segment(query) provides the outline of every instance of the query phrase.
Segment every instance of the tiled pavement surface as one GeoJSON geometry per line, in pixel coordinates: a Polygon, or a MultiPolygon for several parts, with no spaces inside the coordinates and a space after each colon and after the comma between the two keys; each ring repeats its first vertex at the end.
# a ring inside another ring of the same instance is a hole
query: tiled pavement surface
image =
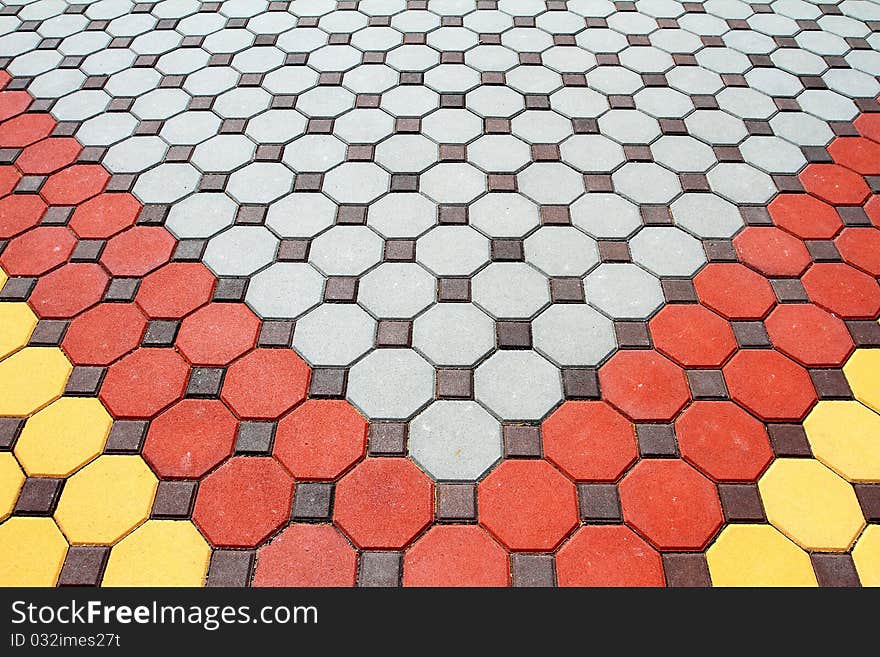
{"type": "Polygon", "coordinates": [[[0,340],[0,584],[73,585],[828,585],[880,584],[880,107],[880,4],[873,2],[605,0],[162,1],[0,2],[0,340]]]}

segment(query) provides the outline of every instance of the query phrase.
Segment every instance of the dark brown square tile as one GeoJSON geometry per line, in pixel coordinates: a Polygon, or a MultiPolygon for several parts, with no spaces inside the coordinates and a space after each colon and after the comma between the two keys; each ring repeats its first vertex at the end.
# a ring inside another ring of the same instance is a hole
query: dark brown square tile
{"type": "Polygon", "coordinates": [[[805,242],[808,251],[811,257],[814,262],[837,262],[841,261],[841,255],[833,241],[829,240],[810,240],[805,242]]]}
{"type": "Polygon", "coordinates": [[[395,239],[393,240],[387,240],[385,244],[384,255],[384,260],[392,262],[414,262],[416,254],[416,240],[395,239]]]}
{"type": "Polygon", "coordinates": [[[207,240],[191,239],[186,240],[180,240],[172,256],[172,261],[179,262],[197,262],[201,260],[207,246],[207,240]]]}
{"type": "Polygon", "coordinates": [[[532,346],[532,334],[530,322],[516,321],[496,321],[496,342],[499,349],[530,349],[532,346]]]}
{"type": "Polygon", "coordinates": [[[153,504],[151,517],[162,519],[174,519],[189,518],[192,512],[198,484],[196,481],[173,481],[165,480],[159,482],[153,504]]]}
{"type": "Polygon", "coordinates": [[[470,279],[460,278],[440,278],[438,281],[438,302],[469,302],[471,299],[471,283],[470,279]]]}
{"type": "Polygon", "coordinates": [[[492,174],[490,173],[487,178],[488,180],[488,191],[493,192],[515,192],[517,188],[516,176],[512,174],[492,174]]]}
{"type": "Polygon", "coordinates": [[[768,424],[767,426],[772,449],[776,457],[812,457],[811,449],[802,425],[798,424],[768,424]]]}
{"type": "Polygon", "coordinates": [[[582,280],[579,278],[550,278],[550,285],[551,299],[552,303],[585,303],[585,295],[582,280]]]}
{"type": "Polygon", "coordinates": [[[861,484],[855,483],[853,486],[864,516],[867,521],[875,523],[880,521],[880,484],[861,484]]]}
{"type": "Polygon", "coordinates": [[[400,586],[402,573],[402,562],[403,554],[399,552],[387,552],[365,551],[360,554],[358,571],[357,586],[362,587],[378,587],[387,588],[400,586]]]}
{"type": "Polygon", "coordinates": [[[688,383],[693,399],[724,399],[728,397],[728,394],[723,375],[721,370],[687,370],[686,373],[688,383]]]}
{"type": "Polygon", "coordinates": [[[274,422],[242,421],[239,426],[235,446],[235,453],[247,455],[267,455],[271,453],[275,435],[276,425],[274,422]]]}
{"type": "Polygon", "coordinates": [[[654,205],[642,205],[640,208],[641,217],[644,224],[649,226],[664,225],[673,225],[673,220],[668,206],[654,205]]]}
{"type": "Polygon", "coordinates": [[[470,370],[456,369],[438,369],[436,379],[436,394],[438,399],[469,399],[473,397],[473,372],[470,370]]]}
{"type": "Polygon", "coordinates": [[[586,191],[599,193],[606,192],[610,193],[614,191],[613,186],[613,181],[611,175],[601,174],[584,174],[583,178],[586,191]]]}
{"type": "Polygon", "coordinates": [[[665,553],[661,555],[667,586],[676,588],[689,587],[695,587],[699,588],[712,586],[706,556],[702,553],[665,553]]]}
{"type": "Polygon", "coordinates": [[[2,288],[0,288],[0,300],[5,301],[27,301],[37,282],[37,278],[19,277],[10,277],[2,288]]]}
{"type": "Polygon", "coordinates": [[[386,422],[371,422],[369,430],[368,448],[370,456],[398,456],[405,455],[407,451],[408,428],[406,423],[386,422]]]}
{"type": "Polygon", "coordinates": [[[837,399],[852,399],[853,395],[852,391],[846,378],[843,371],[838,369],[811,369],[809,374],[817,394],[820,400],[837,399]]]}
{"type": "Polygon", "coordinates": [[[289,347],[291,344],[295,324],[291,321],[275,320],[263,321],[258,340],[258,346],[263,347],[273,347],[280,348],[289,347]]]}
{"type": "Polygon", "coordinates": [[[556,586],[555,560],[553,556],[548,554],[529,554],[513,553],[511,557],[511,571],[512,587],[524,587],[547,588],[556,586]]]}
{"type": "Polygon", "coordinates": [[[19,516],[51,516],[54,512],[64,484],[64,479],[40,477],[27,477],[21,489],[12,514],[19,516]]]}
{"type": "Polygon", "coordinates": [[[773,222],[768,210],[764,207],[752,206],[740,206],[739,210],[745,224],[749,226],[772,226],[773,222]]]}
{"type": "Polygon", "coordinates": [[[244,278],[219,278],[214,291],[213,298],[214,302],[243,302],[247,291],[248,279],[244,278]]]}
{"type": "Polygon", "coordinates": [[[336,368],[313,368],[310,381],[309,394],[311,398],[331,398],[341,399],[345,397],[347,382],[348,370],[336,368]]]}
{"type": "Polygon", "coordinates": [[[99,585],[103,576],[104,569],[111,549],[109,546],[70,546],[68,550],[57,583],[58,587],[95,587],[99,585]]]}
{"type": "Polygon", "coordinates": [[[440,205],[438,208],[438,223],[445,225],[462,225],[467,224],[468,220],[467,206],[440,205]]]}
{"type": "Polygon", "coordinates": [[[417,192],[419,188],[419,176],[416,174],[392,174],[391,178],[390,189],[393,192],[417,192]]]}
{"type": "Polygon", "coordinates": [[[770,283],[778,301],[781,303],[805,303],[809,302],[809,298],[803,285],[799,279],[771,279],[770,283]]]}
{"type": "Polygon", "coordinates": [[[628,243],[624,241],[611,241],[603,240],[598,242],[599,257],[602,262],[631,262],[631,255],[628,243]]]}
{"type": "Polygon", "coordinates": [[[332,512],[334,485],[330,483],[319,482],[298,482],[296,486],[292,511],[292,520],[297,521],[329,521],[332,517],[332,512]]]}
{"type": "Polygon", "coordinates": [[[542,438],[541,427],[537,425],[529,425],[509,424],[503,426],[503,445],[505,458],[540,458],[542,454],[542,438]]]}
{"type": "Polygon", "coordinates": [[[191,371],[186,391],[186,397],[211,398],[217,398],[219,397],[225,372],[223,368],[194,367],[191,371]]]}
{"type": "Polygon", "coordinates": [[[106,374],[107,368],[95,366],[74,366],[74,367],[68,379],[64,392],[64,396],[93,397],[97,395],[106,374]]]}
{"type": "Polygon", "coordinates": [[[599,383],[597,370],[589,368],[566,368],[562,370],[563,380],[563,388],[565,399],[598,399],[600,395],[599,383]]]}
{"type": "Polygon", "coordinates": [[[844,225],[849,226],[871,226],[872,222],[862,207],[852,206],[838,206],[836,209],[844,225]]]}
{"type": "Polygon", "coordinates": [[[239,207],[235,220],[236,225],[264,225],[267,212],[267,206],[243,205],[239,207]]]}
{"type": "Polygon", "coordinates": [[[679,455],[674,427],[670,424],[636,424],[636,432],[641,456],[645,458],[662,457],[674,457],[679,455]]]}
{"type": "Polygon", "coordinates": [[[324,296],[324,301],[328,303],[353,303],[356,301],[358,286],[358,279],[355,277],[329,277],[325,283],[324,296]]]}
{"type": "Polygon", "coordinates": [[[737,484],[723,483],[718,485],[719,495],[726,522],[741,522],[762,523],[767,522],[757,484],[737,484]]]}
{"type": "Polygon", "coordinates": [[[463,144],[441,144],[439,147],[439,157],[440,161],[465,161],[467,158],[467,147],[463,144]]]}
{"type": "Polygon", "coordinates": [[[570,207],[566,205],[543,205],[540,209],[541,225],[571,225],[570,207]]]}
{"type": "Polygon", "coordinates": [[[206,580],[206,587],[244,587],[250,584],[255,558],[255,551],[249,550],[230,550],[220,549],[213,552],[206,580]]]}
{"type": "Polygon", "coordinates": [[[831,553],[810,553],[810,559],[820,587],[854,588],[862,586],[851,554],[831,553]]]}
{"type": "Polygon", "coordinates": [[[130,278],[114,278],[111,281],[104,296],[104,301],[109,302],[129,302],[134,300],[136,294],[140,284],[140,279],[130,278]]]}
{"type": "Polygon", "coordinates": [[[492,261],[501,262],[520,262],[524,260],[524,248],[522,240],[512,239],[492,239],[490,252],[492,261]]]}
{"type": "Polygon", "coordinates": [[[142,346],[149,347],[169,347],[173,345],[181,322],[174,320],[150,320],[147,327],[141,342],[142,346]]]}
{"type": "Polygon", "coordinates": [[[616,337],[619,347],[624,348],[650,348],[651,344],[651,339],[647,323],[635,321],[615,321],[614,325],[616,337]]]}
{"type": "Polygon", "coordinates": [[[738,344],[741,348],[756,347],[770,347],[771,343],[763,322],[757,321],[737,321],[731,323],[734,334],[738,344]]]}
{"type": "Polygon", "coordinates": [[[556,144],[531,144],[531,154],[533,161],[559,161],[561,156],[559,146],[556,144]]]}
{"type": "Polygon", "coordinates": [[[476,496],[476,486],[468,483],[437,483],[436,488],[436,519],[441,522],[446,521],[456,522],[473,521],[477,519],[476,496]]]}
{"type": "Polygon", "coordinates": [[[617,485],[612,483],[586,483],[577,485],[580,517],[583,522],[592,523],[622,523],[623,519],[617,485]]]}
{"type": "Polygon", "coordinates": [[[276,257],[276,261],[283,262],[302,262],[307,261],[310,244],[310,240],[306,239],[283,239],[280,242],[276,257]]]}
{"type": "Polygon", "coordinates": [[[338,207],[336,217],[336,224],[341,225],[362,225],[366,224],[368,207],[361,205],[342,205],[338,207]]]}
{"type": "Polygon", "coordinates": [[[847,321],[846,325],[854,342],[857,347],[880,347],[880,326],[877,322],[866,320],[855,320],[853,321],[847,321]]]}
{"type": "Polygon", "coordinates": [[[31,346],[56,346],[60,345],[69,324],[69,322],[62,320],[39,320],[34,328],[28,343],[31,346]]]}
{"type": "Polygon", "coordinates": [[[140,453],[150,422],[137,420],[114,420],[103,451],[109,454],[131,454],[140,453]]]}
{"type": "Polygon", "coordinates": [[[406,320],[380,320],[377,328],[376,347],[408,347],[411,345],[412,333],[412,321],[406,320]]]}

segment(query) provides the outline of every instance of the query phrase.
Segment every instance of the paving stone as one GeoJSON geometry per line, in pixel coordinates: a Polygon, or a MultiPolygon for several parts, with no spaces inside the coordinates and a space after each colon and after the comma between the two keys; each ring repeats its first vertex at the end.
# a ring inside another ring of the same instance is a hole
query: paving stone
{"type": "Polygon", "coordinates": [[[476,399],[482,402],[504,420],[524,420],[541,419],[563,397],[559,370],[533,351],[499,351],[481,364],[475,371],[474,382],[476,399]]]}
{"type": "Polygon", "coordinates": [[[370,419],[407,419],[434,396],[434,370],[421,356],[409,349],[380,349],[372,352],[353,366],[350,371],[347,394],[350,401],[354,404],[370,419]],[[378,387],[376,381],[382,381],[378,387]]]}

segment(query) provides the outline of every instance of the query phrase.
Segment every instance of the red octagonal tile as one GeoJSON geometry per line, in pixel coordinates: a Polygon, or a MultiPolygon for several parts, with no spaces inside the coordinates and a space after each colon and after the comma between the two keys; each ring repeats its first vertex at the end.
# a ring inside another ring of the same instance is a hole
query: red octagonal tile
{"type": "Polygon", "coordinates": [[[877,142],[880,142],[880,114],[866,113],[862,113],[854,122],[855,128],[864,136],[877,142]]]}
{"type": "Polygon", "coordinates": [[[4,121],[24,112],[31,103],[32,99],[29,93],[23,90],[13,90],[0,92],[0,121],[4,121]]]}
{"type": "Polygon", "coordinates": [[[833,206],[807,194],[779,194],[768,206],[769,213],[777,226],[790,232],[801,239],[808,240],[830,239],[839,231],[843,224],[837,212],[833,206]]]}
{"type": "Polygon", "coordinates": [[[214,276],[202,263],[179,263],[175,262],[164,265],[144,278],[138,290],[135,300],[148,317],[156,319],[179,319],[208,302],[212,295],[216,281],[214,276]]]}
{"type": "Polygon", "coordinates": [[[59,170],[75,161],[81,151],[82,147],[76,139],[65,137],[59,137],[45,139],[29,146],[16,158],[15,164],[24,174],[47,175],[59,170]]]}
{"type": "Polygon", "coordinates": [[[433,482],[409,460],[396,458],[375,458],[362,461],[337,484],[335,493],[334,522],[362,549],[402,549],[432,521],[434,509],[433,496],[433,482]]]}
{"type": "Polygon", "coordinates": [[[143,276],[169,261],[177,241],[164,227],[134,226],[111,238],[108,242],[101,256],[101,262],[113,276],[143,276]]]}
{"type": "Polygon", "coordinates": [[[620,499],[625,521],[642,534],[659,550],[702,550],[722,525],[723,518],[716,486],[684,461],[677,459],[650,459],[641,461],[628,473],[619,486],[620,499]]]}
{"type": "Polygon", "coordinates": [[[676,421],[675,430],[682,457],[710,477],[718,481],[755,481],[773,457],[765,425],[733,403],[725,401],[697,401],[687,408],[676,421]]]}
{"type": "Polygon", "coordinates": [[[278,423],[274,446],[274,455],[297,479],[334,480],[364,456],[368,426],[365,419],[346,400],[309,400],[297,408],[278,423]]]}
{"type": "Polygon", "coordinates": [[[199,478],[223,460],[232,454],[236,438],[238,423],[226,406],[218,400],[184,399],[163,412],[151,422],[143,451],[144,457],[158,475],[164,478],[199,478]]]}
{"type": "Polygon", "coordinates": [[[176,345],[183,355],[194,365],[217,366],[225,365],[255,346],[260,328],[260,321],[246,305],[239,303],[213,303],[201,308],[183,320],[176,341],[176,345]]]}
{"type": "Polygon", "coordinates": [[[662,563],[659,553],[624,524],[604,526],[585,526],[578,530],[559,551],[556,558],[558,586],[583,587],[607,587],[612,586],[635,587],[641,586],[658,587],[665,585],[662,563]]]}
{"type": "Polygon", "coordinates": [[[769,337],[776,348],[807,367],[826,366],[840,367],[847,359],[854,347],[852,339],[843,321],[813,304],[784,304],[776,307],[765,322],[769,337]]]}
{"type": "Polygon", "coordinates": [[[254,547],[264,540],[289,519],[294,491],[294,480],[272,457],[233,457],[206,477],[200,484],[193,514],[193,520],[213,545],[227,547],[254,547]]]}
{"type": "Polygon", "coordinates": [[[863,175],[880,175],[880,144],[864,137],[838,137],[826,148],[836,163],[842,165],[863,175]]]}
{"type": "Polygon", "coordinates": [[[137,347],[140,343],[147,325],[147,320],[135,304],[109,303],[102,303],[77,317],[71,322],[61,346],[74,364],[87,365],[108,365],[137,347]]]}
{"type": "Polygon", "coordinates": [[[239,359],[228,368],[222,391],[222,397],[239,417],[247,419],[276,419],[305,399],[311,370],[293,351],[276,349],[256,349],[239,359]]]}
{"type": "Polygon", "coordinates": [[[480,526],[435,525],[407,551],[404,559],[403,586],[426,587],[501,587],[509,585],[509,573],[508,553],[480,526]]]}
{"type": "Polygon", "coordinates": [[[357,564],[357,553],[335,527],[329,525],[291,524],[258,552],[253,585],[257,587],[352,587],[355,583],[357,564]]]}
{"type": "Polygon", "coordinates": [[[665,306],[650,322],[649,326],[655,347],[661,352],[686,367],[719,367],[738,346],[729,322],[702,306],[689,304],[673,304],[665,306]]]}
{"type": "Polygon", "coordinates": [[[880,286],[874,278],[844,263],[817,263],[812,266],[802,278],[802,282],[811,300],[831,312],[845,319],[875,319],[880,313],[880,286]]]}
{"type": "Polygon", "coordinates": [[[171,349],[141,348],[110,366],[101,388],[100,397],[115,418],[150,418],[169,405],[183,396],[189,372],[189,367],[181,356],[171,349]]]}
{"type": "Polygon", "coordinates": [[[776,227],[756,227],[752,226],[745,229],[734,238],[733,243],[740,260],[768,277],[796,277],[805,271],[812,261],[803,241],[776,227]]]}
{"type": "Polygon", "coordinates": [[[864,201],[870,192],[870,190],[862,177],[858,174],[842,166],[835,164],[810,164],[799,174],[799,178],[806,191],[832,204],[839,205],[846,205],[859,204],[864,201]]]}
{"type": "Polygon", "coordinates": [[[0,148],[23,148],[48,136],[55,127],[56,123],[53,117],[47,113],[28,113],[11,118],[0,124],[0,148]]]}
{"type": "Polygon", "coordinates": [[[25,230],[37,225],[46,211],[46,204],[39,195],[25,194],[17,194],[0,199],[0,239],[8,239],[25,230]]]}
{"type": "Polygon", "coordinates": [[[806,370],[777,351],[748,349],[739,351],[722,370],[731,398],[741,404],[766,421],[800,421],[814,404],[817,398],[812,382],[806,370]]]}
{"type": "Polygon", "coordinates": [[[690,392],[684,370],[654,350],[634,350],[630,351],[618,351],[599,371],[599,379],[604,398],[635,421],[645,420],[670,421],[690,399],[690,392]]]}
{"type": "Polygon", "coordinates": [[[777,300],[768,280],[759,274],[739,263],[709,263],[693,280],[700,302],[731,320],[762,319],[777,300]]]}
{"type": "Polygon", "coordinates": [[[638,449],[633,424],[607,403],[598,401],[567,401],[544,421],[542,429],[545,456],[574,479],[582,481],[614,481],[638,458],[638,449]]]}
{"type": "Polygon", "coordinates": [[[880,277],[880,230],[872,227],[850,227],[843,230],[835,240],[835,244],[843,259],[850,264],[876,277],[880,277]]]}
{"type": "Polygon", "coordinates": [[[570,532],[578,523],[576,490],[574,485],[547,462],[542,460],[505,460],[478,485],[478,505],[480,522],[508,548],[517,551],[552,551],[570,532]]]}
{"type": "Polygon", "coordinates": [[[66,168],[61,171],[50,176],[41,189],[41,194],[49,205],[76,205],[100,193],[104,188],[111,175],[102,166],[91,164],[78,164],[66,168]]]}
{"type": "Polygon", "coordinates": [[[134,225],[141,208],[141,204],[133,195],[126,193],[102,193],[77,206],[68,225],[82,239],[107,239],[127,228],[134,225]]]}
{"type": "Polygon", "coordinates": [[[68,228],[55,226],[38,226],[11,240],[0,256],[0,264],[9,276],[40,276],[67,260],[75,248],[77,240],[68,228]]]}
{"type": "Polygon", "coordinates": [[[98,302],[102,297],[109,281],[107,274],[97,263],[68,263],[40,278],[28,300],[35,313],[41,318],[66,319],[74,316],[98,302]]]}

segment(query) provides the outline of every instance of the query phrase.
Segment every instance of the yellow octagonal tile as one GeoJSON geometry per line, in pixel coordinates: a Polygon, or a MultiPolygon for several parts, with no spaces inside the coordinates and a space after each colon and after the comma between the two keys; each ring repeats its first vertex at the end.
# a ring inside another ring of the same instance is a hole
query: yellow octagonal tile
{"type": "Polygon", "coordinates": [[[19,351],[0,362],[0,416],[26,416],[48,403],[61,396],[72,368],[70,363],[59,348],[42,348],[29,347],[19,351]]]}
{"type": "Polygon", "coordinates": [[[26,303],[1,303],[0,308],[0,359],[3,358],[26,345],[37,322],[37,318],[26,303]]]}
{"type": "Polygon", "coordinates": [[[865,526],[865,521],[854,491],[851,485],[816,460],[810,459],[777,459],[761,478],[758,484],[768,519],[776,527],[803,548],[809,550],[840,551],[847,550],[865,526]]]}
{"type": "Polygon", "coordinates": [[[707,561],[713,586],[817,586],[817,580],[808,555],[771,525],[737,525],[727,526],[707,552],[707,561]]]}
{"type": "Polygon", "coordinates": [[[854,482],[869,482],[880,481],[880,416],[857,401],[821,401],[813,409],[804,422],[804,427],[814,455],[819,460],[843,477],[854,482]]]}
{"type": "Polygon", "coordinates": [[[10,452],[0,452],[0,522],[9,516],[14,508],[21,488],[25,480],[25,476],[15,458],[10,452]]]}
{"type": "Polygon", "coordinates": [[[880,349],[858,349],[853,354],[843,368],[845,375],[856,398],[874,410],[880,413],[880,349]]]}
{"type": "Polygon", "coordinates": [[[209,545],[190,521],[166,520],[150,520],[120,541],[111,551],[103,580],[103,586],[182,586],[191,587],[204,585],[211,553],[209,545]]]}
{"type": "Polygon", "coordinates": [[[55,517],[71,544],[111,544],[115,542],[147,518],[150,512],[158,481],[140,456],[114,455],[104,455],[93,461],[70,478],[65,485],[55,513],[55,517]]]}
{"type": "Polygon", "coordinates": [[[15,447],[15,453],[28,476],[68,477],[86,463],[101,453],[112,424],[112,419],[98,399],[62,397],[28,419],[15,447]]]}
{"type": "Polygon", "coordinates": [[[880,587],[880,525],[869,525],[865,530],[852,551],[852,557],[861,582],[863,586],[880,587]]]}
{"type": "Polygon", "coordinates": [[[51,518],[13,517],[0,525],[0,586],[54,586],[67,553],[68,545],[58,528],[51,518]]]}

